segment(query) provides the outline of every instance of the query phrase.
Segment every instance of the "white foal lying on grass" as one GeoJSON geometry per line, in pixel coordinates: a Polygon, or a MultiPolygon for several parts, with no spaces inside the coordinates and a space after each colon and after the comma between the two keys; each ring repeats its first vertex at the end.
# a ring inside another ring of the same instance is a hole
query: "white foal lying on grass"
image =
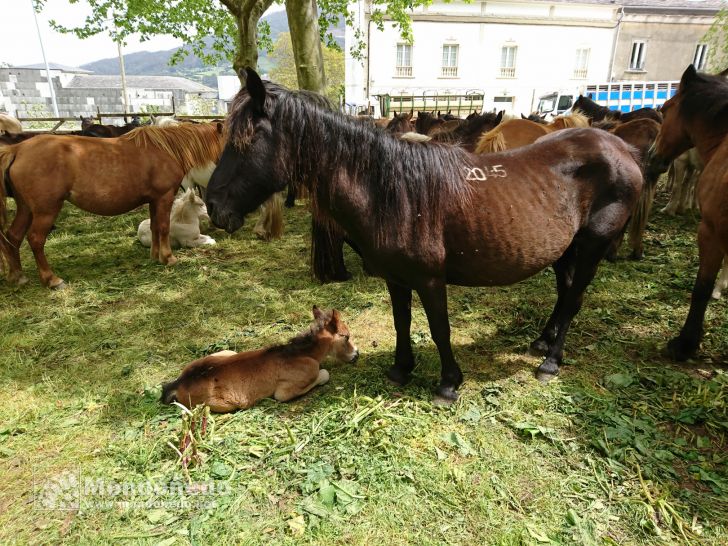
{"type": "MultiPolygon", "coordinates": [[[[196,247],[204,245],[213,245],[217,243],[210,237],[200,233],[200,219],[209,220],[205,204],[201,198],[197,196],[194,190],[189,189],[180,197],[175,200],[172,207],[170,217],[170,242],[173,247],[196,247]]],[[[138,231],[138,238],[142,245],[150,248],[152,238],[150,220],[146,219],[139,224],[138,231]]]]}

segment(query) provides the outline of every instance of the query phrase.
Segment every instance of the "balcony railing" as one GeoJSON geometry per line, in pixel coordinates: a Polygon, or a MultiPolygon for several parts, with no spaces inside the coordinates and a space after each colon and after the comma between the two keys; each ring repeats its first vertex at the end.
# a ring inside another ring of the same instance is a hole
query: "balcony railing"
{"type": "Polygon", "coordinates": [[[573,78],[576,79],[586,79],[587,77],[587,68],[576,68],[578,69],[574,69],[573,78]]]}
{"type": "Polygon", "coordinates": [[[410,66],[397,66],[396,69],[395,75],[398,77],[411,77],[412,75],[412,67],[410,66]]]}
{"type": "Polygon", "coordinates": [[[447,67],[443,66],[441,70],[441,77],[457,77],[458,75],[458,67],[447,67]]]}
{"type": "Polygon", "coordinates": [[[515,78],[515,67],[501,67],[500,70],[500,77],[505,78],[515,78]]]}

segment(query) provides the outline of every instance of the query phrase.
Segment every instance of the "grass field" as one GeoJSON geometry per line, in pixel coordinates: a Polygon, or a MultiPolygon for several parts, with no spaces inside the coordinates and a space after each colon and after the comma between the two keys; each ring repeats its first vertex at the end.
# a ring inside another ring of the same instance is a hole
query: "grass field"
{"type": "Polygon", "coordinates": [[[554,278],[550,270],[511,288],[449,289],[454,351],[466,375],[459,402],[448,408],[433,407],[431,400],[440,367],[421,307],[415,303],[412,336],[418,363],[412,384],[398,389],[385,381],[383,373],[393,360],[394,338],[389,300],[383,281],[365,276],[355,255],[346,254],[354,279],[346,284],[318,285],[309,277],[307,213],[302,205],[286,213],[287,231],[282,240],[264,244],[252,237],[250,220],[233,238],[216,231],[217,247],[179,251],[180,263],[171,269],[152,263],[134,235],[145,210],[112,219],[87,215],[67,206],[46,246],[51,263],[70,288],[57,294],[41,288],[27,244],[22,255],[31,283],[19,290],[0,283],[0,543],[231,544],[644,544],[728,544],[728,375],[723,367],[728,350],[727,305],[722,301],[710,306],[700,359],[682,366],[662,359],[659,349],[682,326],[697,265],[694,217],[674,219],[653,212],[643,261],[602,265],[566,341],[567,363],[558,379],[545,386],[533,379],[539,361],[524,354],[550,312],[555,298],[554,278]],[[355,365],[329,363],[330,383],[287,405],[268,400],[248,411],[211,418],[206,434],[196,436],[199,462],[185,471],[176,452],[184,425],[180,409],[158,403],[160,382],[174,377],[187,361],[220,349],[244,350],[284,341],[308,325],[311,305],[340,308],[363,355],[355,365]],[[181,496],[173,487],[191,483],[181,496]],[[160,485],[156,493],[142,484],[160,485]]]}

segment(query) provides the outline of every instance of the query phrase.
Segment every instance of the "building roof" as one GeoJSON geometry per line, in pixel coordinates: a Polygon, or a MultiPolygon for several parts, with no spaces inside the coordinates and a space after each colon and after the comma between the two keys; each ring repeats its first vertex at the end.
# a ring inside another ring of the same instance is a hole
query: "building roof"
{"type": "MultiPolygon", "coordinates": [[[[51,70],[59,70],[64,72],[82,74],[92,74],[93,72],[82,68],[69,66],[57,63],[50,62],[48,65],[51,70]]],[[[35,63],[37,64],[23,65],[13,65],[13,68],[32,69],[45,69],[46,67],[44,63],[35,63]]]]}
{"type": "MultiPolygon", "coordinates": [[[[214,89],[182,77],[170,76],[136,76],[126,76],[126,83],[128,87],[150,89],[173,89],[182,90],[189,93],[217,93],[214,89]]],[[[121,77],[118,75],[77,75],[64,87],[69,88],[80,88],[84,89],[95,88],[121,88],[121,77]]]]}
{"type": "MultiPolygon", "coordinates": [[[[728,0],[557,0],[559,3],[582,4],[611,5],[616,7],[635,8],[643,8],[673,10],[707,10],[714,11],[728,6],[728,0]]],[[[535,1],[556,3],[556,0],[535,0],[535,1]]]]}

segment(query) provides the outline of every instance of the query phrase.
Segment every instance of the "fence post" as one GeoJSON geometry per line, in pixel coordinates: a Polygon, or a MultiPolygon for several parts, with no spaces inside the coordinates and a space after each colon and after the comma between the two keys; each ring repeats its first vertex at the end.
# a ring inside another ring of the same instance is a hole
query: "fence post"
{"type": "Polygon", "coordinates": [[[102,123],[102,119],[100,111],[100,107],[98,105],[97,108],[97,115],[98,123],[100,124],[102,123]]]}

